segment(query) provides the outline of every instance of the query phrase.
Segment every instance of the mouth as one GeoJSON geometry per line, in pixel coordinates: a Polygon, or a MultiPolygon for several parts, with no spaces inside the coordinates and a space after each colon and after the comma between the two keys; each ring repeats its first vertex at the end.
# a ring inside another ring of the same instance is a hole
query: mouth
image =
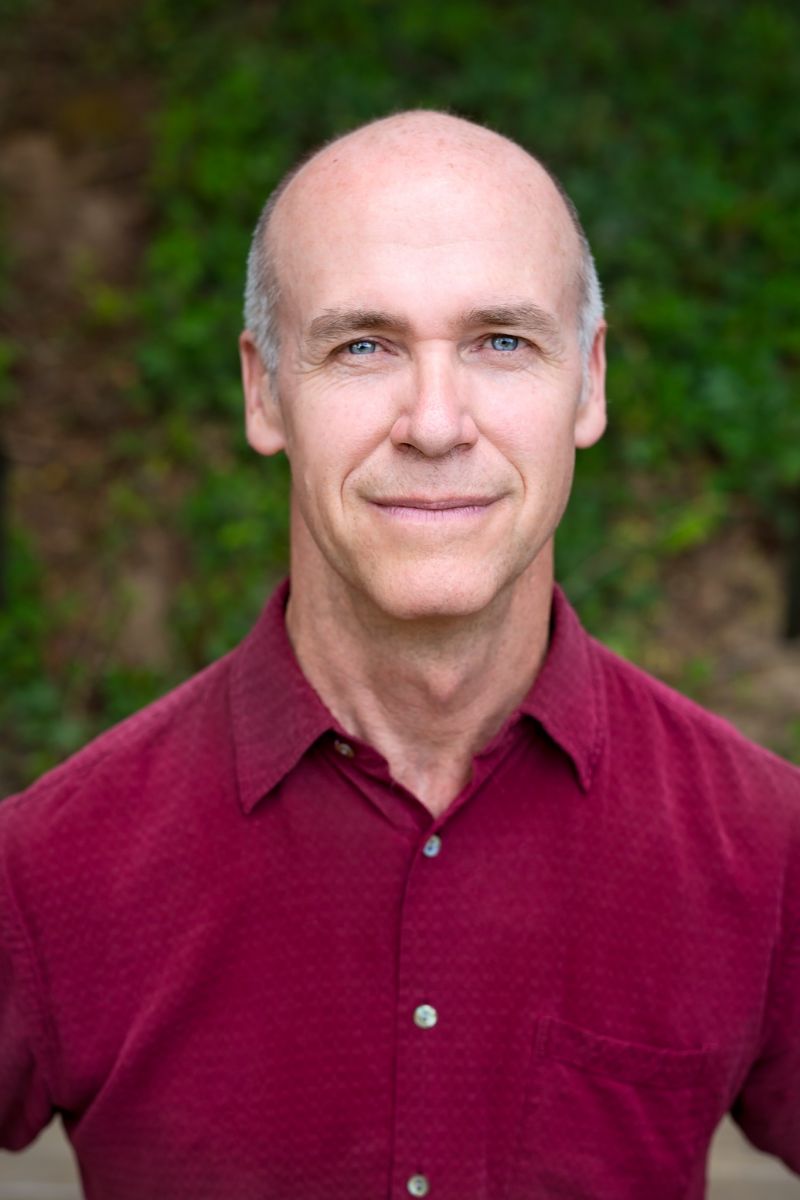
{"type": "Polygon", "coordinates": [[[482,515],[497,502],[497,497],[481,496],[430,497],[393,497],[370,501],[374,506],[387,516],[406,520],[429,521],[442,521],[474,518],[482,515]]]}

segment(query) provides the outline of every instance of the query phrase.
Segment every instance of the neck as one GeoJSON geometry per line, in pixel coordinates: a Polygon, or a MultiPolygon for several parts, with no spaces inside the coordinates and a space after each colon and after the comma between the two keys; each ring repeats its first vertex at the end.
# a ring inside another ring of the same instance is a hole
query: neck
{"type": "Polygon", "coordinates": [[[287,616],[288,633],[303,672],[344,729],[377,749],[386,759],[393,777],[415,795],[435,816],[444,810],[469,780],[473,756],[488,743],[528,692],[546,654],[553,577],[552,552],[548,545],[524,575],[496,598],[490,609],[464,617],[408,621],[392,619],[328,572],[325,587],[294,576],[287,616]]]}

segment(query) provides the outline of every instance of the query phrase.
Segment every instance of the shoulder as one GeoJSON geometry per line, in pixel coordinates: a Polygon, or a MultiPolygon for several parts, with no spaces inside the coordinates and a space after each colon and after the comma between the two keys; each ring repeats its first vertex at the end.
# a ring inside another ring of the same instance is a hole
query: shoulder
{"type": "Polygon", "coordinates": [[[202,757],[222,745],[232,652],[159,699],[105,732],[22,792],[0,802],[0,852],[13,853],[15,845],[58,846],[66,853],[72,839],[90,832],[96,841],[111,821],[121,828],[141,816],[150,796],[158,795],[160,801],[176,793],[174,786],[188,770],[202,769],[202,757]]]}
{"type": "Polygon", "coordinates": [[[672,792],[696,798],[706,796],[716,807],[729,812],[737,811],[768,824],[792,825],[800,847],[800,769],[744,736],[732,725],[592,639],[595,660],[602,683],[607,712],[607,724],[610,758],[620,770],[626,765],[633,772],[647,772],[652,780],[656,774],[669,782],[672,792]]]}

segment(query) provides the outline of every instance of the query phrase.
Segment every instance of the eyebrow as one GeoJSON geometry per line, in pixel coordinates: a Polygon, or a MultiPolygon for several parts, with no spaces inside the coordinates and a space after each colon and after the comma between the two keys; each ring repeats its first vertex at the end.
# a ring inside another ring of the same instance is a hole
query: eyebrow
{"type": "Polygon", "coordinates": [[[331,342],[358,332],[373,332],[381,330],[393,330],[404,334],[410,332],[410,322],[390,313],[378,310],[353,308],[354,309],[332,309],[326,310],[310,322],[307,332],[308,340],[315,342],[331,342]]]}
{"type": "MultiPolygon", "coordinates": [[[[540,338],[556,352],[564,347],[560,324],[555,316],[532,302],[522,301],[469,309],[461,314],[453,324],[457,328],[502,327],[524,331],[540,338]]],[[[309,323],[306,336],[311,343],[329,343],[358,333],[388,331],[410,334],[412,325],[407,319],[383,310],[355,308],[335,308],[323,311],[309,323]]]]}
{"type": "Polygon", "coordinates": [[[463,325],[470,328],[502,326],[506,328],[522,330],[540,337],[545,341],[551,343],[555,349],[561,349],[563,340],[560,325],[555,316],[539,306],[530,302],[525,301],[473,309],[462,315],[463,325]]]}

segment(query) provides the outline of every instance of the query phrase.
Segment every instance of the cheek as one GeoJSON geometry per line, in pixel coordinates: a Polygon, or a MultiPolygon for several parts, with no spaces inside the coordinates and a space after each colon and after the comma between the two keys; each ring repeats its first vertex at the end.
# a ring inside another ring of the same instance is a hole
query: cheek
{"type": "Polygon", "coordinates": [[[560,479],[574,459],[574,433],[571,412],[566,404],[557,407],[534,400],[526,405],[517,407],[503,419],[495,421],[493,432],[489,435],[496,446],[515,467],[529,486],[546,487],[548,480],[560,479]]]}
{"type": "Polygon", "coordinates": [[[341,483],[348,474],[359,467],[386,439],[392,423],[391,401],[386,386],[377,388],[372,380],[372,385],[327,390],[325,395],[297,396],[291,420],[287,422],[287,454],[293,466],[302,463],[303,474],[310,479],[324,481],[327,486],[336,481],[341,483]]]}
{"type": "Polygon", "coordinates": [[[294,488],[303,507],[310,506],[323,509],[337,503],[350,478],[358,471],[373,452],[381,437],[366,427],[356,414],[333,409],[322,420],[310,422],[295,422],[287,435],[286,453],[290,463],[294,488]]]}

